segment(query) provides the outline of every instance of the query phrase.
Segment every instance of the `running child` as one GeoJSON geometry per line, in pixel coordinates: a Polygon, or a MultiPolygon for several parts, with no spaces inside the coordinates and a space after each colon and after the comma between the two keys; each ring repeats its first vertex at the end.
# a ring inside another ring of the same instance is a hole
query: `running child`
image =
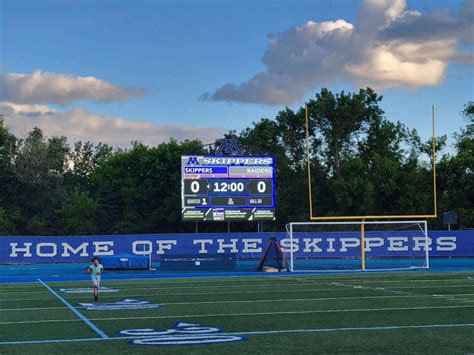
{"type": "Polygon", "coordinates": [[[89,265],[86,269],[86,273],[91,275],[91,280],[94,288],[93,291],[95,301],[99,300],[98,299],[98,292],[100,284],[101,275],[104,271],[104,270],[103,266],[99,263],[99,258],[95,257],[92,260],[92,264],[89,265]]]}

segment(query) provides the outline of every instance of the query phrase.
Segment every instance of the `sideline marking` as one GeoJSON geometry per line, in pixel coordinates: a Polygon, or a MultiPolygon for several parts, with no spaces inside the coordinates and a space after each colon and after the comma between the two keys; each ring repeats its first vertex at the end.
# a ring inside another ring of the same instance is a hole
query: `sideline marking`
{"type": "MultiPolygon", "coordinates": [[[[346,331],[385,331],[416,328],[416,329],[443,328],[451,328],[474,327],[474,323],[466,323],[462,324],[439,324],[417,325],[403,325],[385,326],[363,327],[326,328],[306,329],[274,330],[270,331],[231,332],[225,333],[221,333],[221,335],[263,335],[287,333],[312,333],[346,331]]],[[[33,344],[56,343],[81,342],[96,341],[110,341],[132,339],[140,338],[135,336],[130,336],[128,337],[119,337],[97,338],[68,339],[46,340],[18,341],[0,342],[0,345],[10,345],[33,344]]]]}
{"type": "MultiPolygon", "coordinates": [[[[271,312],[234,313],[207,314],[181,315],[157,316],[131,317],[120,317],[98,318],[90,318],[94,321],[104,321],[127,320],[152,319],[174,319],[185,318],[208,317],[249,316],[272,315],[303,314],[328,313],[364,312],[395,311],[442,309],[463,309],[474,308],[474,305],[458,305],[454,306],[438,306],[416,307],[400,307],[378,308],[346,309],[322,310],[291,311],[271,312]]],[[[68,322],[74,322],[81,321],[78,319],[60,319],[58,320],[50,320],[1,322],[0,325],[21,324],[68,322]]]]}
{"type": "Polygon", "coordinates": [[[57,298],[64,304],[75,314],[91,328],[102,338],[107,339],[109,338],[104,332],[94,325],[91,321],[78,311],[69,303],[61,296],[50,287],[44,282],[40,279],[36,279],[46,288],[57,298]]]}

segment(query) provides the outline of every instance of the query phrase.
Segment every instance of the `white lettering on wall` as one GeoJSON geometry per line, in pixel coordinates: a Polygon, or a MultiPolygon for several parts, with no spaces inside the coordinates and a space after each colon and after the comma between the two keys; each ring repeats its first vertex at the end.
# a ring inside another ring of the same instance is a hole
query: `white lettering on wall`
{"type": "Polygon", "coordinates": [[[198,252],[200,254],[207,254],[208,252],[206,248],[206,244],[212,245],[213,243],[213,239],[198,239],[193,241],[193,245],[195,245],[200,244],[200,248],[198,252]]]}
{"type": "Polygon", "coordinates": [[[63,257],[67,257],[71,256],[71,251],[74,255],[79,253],[80,252],[79,256],[84,257],[85,257],[89,256],[87,250],[88,245],[89,247],[89,242],[85,242],[81,244],[76,248],[72,247],[69,243],[61,243],[63,250],[62,254],[60,255],[63,257]]]}
{"type": "Polygon", "coordinates": [[[242,240],[243,246],[242,252],[245,253],[257,253],[262,252],[262,246],[261,248],[262,239],[258,238],[256,239],[244,239],[242,240]]]}
{"type": "Polygon", "coordinates": [[[384,245],[384,239],[380,237],[368,237],[366,238],[365,239],[365,251],[370,251],[375,247],[380,247],[384,245]]]}
{"type": "Polygon", "coordinates": [[[341,246],[340,251],[343,252],[347,252],[348,250],[348,248],[353,248],[360,247],[360,239],[358,238],[340,238],[341,246]]]}
{"type": "Polygon", "coordinates": [[[153,249],[152,243],[151,241],[143,240],[137,240],[132,243],[132,253],[136,255],[148,255],[152,253],[152,247],[153,249]]]}
{"type": "Polygon", "coordinates": [[[23,257],[32,257],[31,249],[32,243],[26,243],[22,244],[25,246],[19,248],[18,243],[10,243],[11,251],[9,256],[12,257],[18,257],[18,253],[24,253],[23,257]]]}
{"type": "Polygon", "coordinates": [[[322,252],[322,250],[318,245],[322,240],[322,238],[303,238],[304,246],[303,252],[322,252]]]}
{"type": "Polygon", "coordinates": [[[237,245],[238,239],[230,239],[230,243],[228,243],[226,244],[224,239],[217,239],[217,240],[219,247],[217,253],[225,253],[225,249],[230,249],[229,252],[236,253],[238,252],[237,245]]]}
{"type": "MultiPolygon", "coordinates": [[[[416,236],[412,238],[414,242],[413,251],[425,251],[426,249],[426,243],[425,236],[416,236]]],[[[432,241],[431,238],[428,238],[427,245],[428,243],[428,250],[430,251],[432,250],[431,245],[432,245],[432,241]]]]}
{"type": "Polygon", "coordinates": [[[165,250],[171,250],[173,246],[177,244],[177,241],[175,240],[157,240],[156,243],[158,246],[156,254],[161,255],[165,253],[165,250]]]}
{"type": "Polygon", "coordinates": [[[334,253],[335,251],[334,245],[335,239],[336,238],[327,238],[328,245],[327,252],[329,252],[334,253]]]}
{"type": "Polygon", "coordinates": [[[286,238],[281,241],[281,245],[283,253],[284,252],[290,252],[292,248],[294,253],[299,251],[299,240],[297,239],[293,239],[293,243],[291,243],[290,239],[286,238]]]}
{"type": "Polygon", "coordinates": [[[103,256],[114,255],[114,250],[109,248],[114,246],[114,242],[112,241],[98,241],[93,243],[95,249],[93,255],[96,256],[103,256]]]}
{"type": "Polygon", "coordinates": [[[444,237],[439,237],[437,240],[437,250],[440,251],[452,251],[456,250],[457,245],[456,244],[456,237],[454,236],[446,236],[444,237]]]}
{"type": "Polygon", "coordinates": [[[393,252],[402,251],[408,251],[408,237],[389,237],[387,238],[389,243],[388,247],[388,251],[395,251],[393,252]]]}
{"type": "Polygon", "coordinates": [[[37,256],[42,257],[53,257],[57,255],[57,247],[56,243],[46,242],[42,242],[44,243],[38,243],[36,246],[36,252],[37,256]],[[50,248],[48,253],[47,250],[48,248],[50,248]]]}

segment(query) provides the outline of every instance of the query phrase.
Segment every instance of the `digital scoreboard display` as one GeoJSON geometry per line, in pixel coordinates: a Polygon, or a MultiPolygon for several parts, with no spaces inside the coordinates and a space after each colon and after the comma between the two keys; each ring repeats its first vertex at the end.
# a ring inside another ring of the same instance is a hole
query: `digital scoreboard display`
{"type": "Polygon", "coordinates": [[[241,156],[181,156],[181,175],[182,219],[186,221],[256,221],[275,220],[275,162],[273,157],[241,156]]]}

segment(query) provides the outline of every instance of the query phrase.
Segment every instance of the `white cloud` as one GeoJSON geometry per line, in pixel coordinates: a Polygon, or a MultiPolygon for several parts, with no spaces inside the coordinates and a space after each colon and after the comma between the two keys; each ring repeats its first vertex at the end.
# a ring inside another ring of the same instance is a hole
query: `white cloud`
{"type": "Polygon", "coordinates": [[[24,136],[34,127],[40,128],[48,136],[65,136],[72,142],[80,140],[89,141],[96,143],[103,142],[113,146],[125,147],[130,145],[131,141],[139,140],[148,145],[155,145],[167,141],[171,138],[181,141],[185,139],[200,139],[205,143],[209,143],[223,136],[223,130],[219,128],[209,128],[184,125],[163,125],[94,114],[84,109],[75,109],[63,111],[55,111],[43,105],[17,105],[19,104],[0,103],[0,111],[4,113],[6,125],[17,135],[24,136]]]}
{"type": "Polygon", "coordinates": [[[73,76],[62,74],[44,72],[37,70],[30,74],[16,73],[7,73],[0,76],[0,101],[6,101],[24,104],[67,104],[82,99],[100,102],[124,101],[134,97],[143,95],[145,92],[143,89],[122,87],[96,78],[92,76],[73,76]]]}
{"type": "Polygon", "coordinates": [[[266,67],[265,71],[257,73],[249,80],[239,84],[227,83],[212,93],[203,93],[200,98],[205,100],[268,104],[273,105],[290,104],[302,99],[315,85],[323,85],[339,81],[346,81],[362,86],[369,86],[379,89],[397,87],[402,89],[430,85],[437,85],[444,79],[448,62],[456,60],[472,64],[472,53],[459,53],[456,49],[460,42],[473,42],[469,37],[474,35],[473,0],[465,1],[458,14],[446,11],[442,12],[422,14],[418,12],[407,10],[405,0],[364,0],[354,25],[342,19],[317,23],[310,21],[304,25],[291,28],[284,32],[270,36],[267,49],[262,59],[266,67]]]}
{"type": "Polygon", "coordinates": [[[115,85],[93,77],[77,77],[61,74],[36,71],[31,74],[24,74],[8,73],[0,76],[0,110],[5,116],[6,125],[17,135],[24,136],[35,127],[40,128],[48,136],[65,136],[72,142],[79,141],[104,142],[110,145],[124,147],[129,146],[132,141],[138,140],[149,145],[154,145],[168,141],[173,138],[179,141],[187,139],[200,139],[206,143],[213,142],[225,133],[219,128],[196,127],[188,125],[170,125],[158,124],[126,119],[104,115],[98,115],[81,108],[65,110],[55,110],[46,104],[67,104],[77,100],[85,99],[100,102],[105,102],[126,100],[144,93],[143,89],[126,88],[115,85]]]}
{"type": "Polygon", "coordinates": [[[237,101],[251,103],[282,104],[289,104],[300,98],[318,81],[328,81],[337,75],[337,71],[345,61],[344,54],[340,52],[340,46],[348,45],[353,31],[353,25],[343,20],[318,23],[308,21],[305,25],[293,28],[280,34],[270,37],[268,48],[262,59],[268,71],[255,74],[250,80],[239,85],[228,83],[211,95],[208,93],[202,94],[201,99],[209,99],[219,101],[237,101]]]}
{"type": "Polygon", "coordinates": [[[28,114],[44,114],[53,113],[56,111],[46,105],[32,104],[18,104],[10,102],[0,102],[0,109],[5,110],[17,114],[23,114],[21,113],[28,114]]]}
{"type": "Polygon", "coordinates": [[[425,50],[429,45],[410,43],[392,43],[388,45],[383,45],[370,49],[368,58],[363,62],[356,64],[347,63],[344,67],[344,72],[350,76],[352,81],[361,85],[369,85],[375,87],[415,87],[425,85],[435,85],[439,83],[443,80],[445,71],[447,65],[447,61],[442,59],[446,56],[451,56],[453,52],[453,48],[449,46],[449,42],[445,41],[438,48],[438,45],[428,57],[425,50]]]}

